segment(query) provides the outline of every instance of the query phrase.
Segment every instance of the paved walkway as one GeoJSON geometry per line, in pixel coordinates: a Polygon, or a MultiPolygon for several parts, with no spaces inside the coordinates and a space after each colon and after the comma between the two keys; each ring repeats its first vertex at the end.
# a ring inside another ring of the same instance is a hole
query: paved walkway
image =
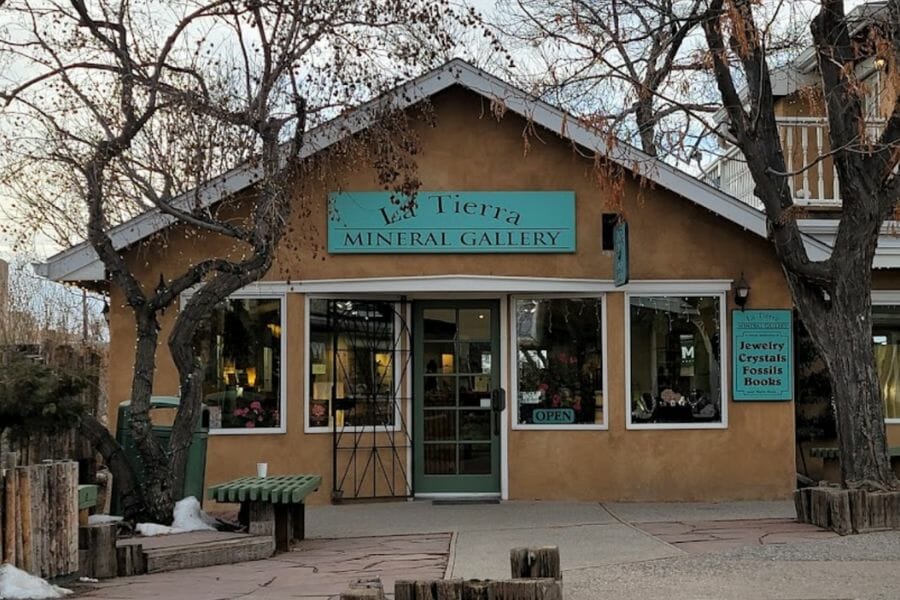
{"type": "Polygon", "coordinates": [[[494,505],[433,506],[430,502],[394,503],[309,507],[307,514],[307,539],[294,551],[264,561],[115,580],[85,592],[86,597],[101,599],[188,598],[219,600],[242,598],[330,598],[356,578],[382,576],[388,590],[395,578],[435,578],[444,573],[457,577],[499,578],[508,576],[508,550],[514,546],[551,544],[560,546],[566,600],[661,598],[668,600],[750,598],[813,599],[900,598],[900,531],[841,538],[813,527],[792,522],[793,506],[787,502],[702,504],[614,504],[511,502],[494,505]]]}

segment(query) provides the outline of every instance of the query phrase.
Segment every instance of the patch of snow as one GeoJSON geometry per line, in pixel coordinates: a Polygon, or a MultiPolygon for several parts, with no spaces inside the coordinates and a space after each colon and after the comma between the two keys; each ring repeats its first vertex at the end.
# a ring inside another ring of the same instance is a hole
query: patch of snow
{"type": "Polygon", "coordinates": [[[194,497],[187,497],[177,502],[173,511],[173,522],[171,527],[153,523],[139,523],[136,528],[137,532],[145,536],[154,536],[205,530],[216,530],[215,524],[216,520],[201,510],[199,501],[194,497]]]}
{"type": "Polygon", "coordinates": [[[72,593],[70,590],[53,585],[42,579],[19,569],[9,563],[5,563],[0,566],[0,599],[7,600],[41,600],[62,598],[72,593]]]}
{"type": "Polygon", "coordinates": [[[176,533],[182,533],[182,531],[175,528],[159,524],[151,523],[140,523],[135,527],[138,534],[145,536],[151,536],[166,535],[176,533]]]}
{"type": "Polygon", "coordinates": [[[173,514],[174,518],[173,523],[173,527],[186,531],[209,530],[216,530],[215,523],[215,519],[211,517],[201,510],[199,501],[195,497],[191,496],[178,501],[174,508],[173,514]]]}
{"type": "Polygon", "coordinates": [[[82,583],[98,583],[100,579],[90,577],[82,576],[83,577],[79,577],[78,581],[82,583]]]}
{"type": "Polygon", "coordinates": [[[89,515],[88,520],[88,524],[92,525],[110,523],[122,521],[123,517],[119,516],[100,514],[95,514],[93,515],[89,515]]]}

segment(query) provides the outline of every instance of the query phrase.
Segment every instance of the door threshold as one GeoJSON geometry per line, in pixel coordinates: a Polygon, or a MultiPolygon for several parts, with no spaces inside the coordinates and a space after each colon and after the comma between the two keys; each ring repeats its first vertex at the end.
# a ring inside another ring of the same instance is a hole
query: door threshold
{"type": "Polygon", "coordinates": [[[500,504],[501,501],[499,497],[489,497],[479,498],[454,498],[432,499],[432,505],[437,506],[478,505],[489,505],[500,504]]]}
{"type": "Polygon", "coordinates": [[[422,493],[414,495],[416,500],[431,500],[433,505],[455,505],[478,504],[499,504],[502,496],[498,493],[422,493]]]}

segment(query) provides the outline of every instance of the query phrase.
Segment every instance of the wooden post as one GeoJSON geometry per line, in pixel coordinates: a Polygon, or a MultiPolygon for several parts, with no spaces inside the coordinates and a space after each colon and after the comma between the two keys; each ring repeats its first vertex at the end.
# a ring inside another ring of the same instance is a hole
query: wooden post
{"type": "Polygon", "coordinates": [[[293,539],[297,541],[302,541],[305,537],[305,503],[296,504],[292,505],[291,504],[293,529],[293,539]]]}
{"type": "Polygon", "coordinates": [[[339,595],[341,600],[385,600],[384,592],[382,583],[378,577],[371,579],[364,579],[358,580],[350,584],[348,590],[339,595]]]}
{"type": "Polygon", "coordinates": [[[116,571],[118,577],[125,577],[144,574],[147,572],[146,562],[144,552],[141,544],[125,544],[116,548],[116,571]]]}
{"type": "Polygon", "coordinates": [[[291,545],[294,527],[292,522],[293,512],[290,506],[285,504],[274,505],[274,530],[276,551],[283,552],[289,552],[291,549],[291,545]]]}
{"type": "Polygon", "coordinates": [[[548,579],[522,579],[504,580],[493,582],[492,598],[496,600],[562,600],[562,593],[561,582],[548,577],[548,579]]]}
{"type": "MultiPolygon", "coordinates": [[[[19,562],[22,569],[29,573],[35,573],[34,546],[32,515],[32,502],[31,469],[23,467],[15,470],[19,495],[19,517],[22,534],[22,552],[19,562]]],[[[39,545],[40,540],[36,540],[39,545]]]]}
{"type": "Polygon", "coordinates": [[[559,548],[555,546],[544,546],[532,548],[513,548],[510,552],[511,574],[513,579],[551,578],[558,581],[562,580],[560,564],[559,548]]]}
{"type": "Polygon", "coordinates": [[[434,580],[412,581],[399,580],[395,583],[394,600],[562,600],[562,583],[549,577],[541,579],[519,579],[492,581],[486,580],[434,580]]]}
{"type": "Polygon", "coordinates": [[[394,600],[460,600],[464,581],[460,579],[448,580],[410,581],[405,580],[395,581],[394,600]]]}
{"type": "Polygon", "coordinates": [[[81,575],[98,578],[109,578],[116,577],[118,570],[118,562],[116,546],[116,533],[117,525],[113,523],[103,523],[79,528],[79,552],[81,556],[80,565],[81,575]]]}
{"type": "Polygon", "coordinates": [[[841,535],[847,535],[852,533],[852,523],[849,494],[846,490],[840,490],[836,489],[831,491],[829,501],[829,521],[831,522],[833,531],[841,535]]]}
{"type": "Polygon", "coordinates": [[[475,580],[471,581],[466,581],[463,585],[461,600],[494,600],[494,597],[492,593],[492,582],[475,580]]]}

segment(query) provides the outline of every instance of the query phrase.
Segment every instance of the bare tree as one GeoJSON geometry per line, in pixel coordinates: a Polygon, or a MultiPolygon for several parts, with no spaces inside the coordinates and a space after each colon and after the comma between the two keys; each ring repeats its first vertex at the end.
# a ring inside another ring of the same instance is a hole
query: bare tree
{"type": "Polygon", "coordinates": [[[498,21],[504,43],[517,46],[521,53],[515,68],[508,71],[509,76],[523,78],[531,91],[588,119],[596,126],[617,137],[635,142],[649,156],[669,156],[690,161],[707,129],[706,120],[718,107],[714,97],[704,95],[704,83],[709,81],[696,42],[696,32],[703,6],[702,0],[661,1],[651,0],[504,0],[498,21]]]}
{"type": "MultiPolygon", "coordinates": [[[[131,432],[145,468],[144,486],[139,486],[117,443],[98,419],[84,418],[81,429],[107,460],[125,491],[125,513],[167,523],[184,477],[187,451],[199,414],[203,368],[191,348],[199,326],[221,300],[268,272],[285,231],[285,224],[297,199],[290,189],[307,174],[302,158],[307,127],[338,114],[349,106],[433,64],[450,41],[443,26],[448,18],[468,22],[472,15],[452,11],[446,3],[315,0],[238,1],[233,0],[133,3],[126,0],[12,1],[3,10],[14,34],[0,41],[0,54],[10,59],[13,74],[0,86],[3,173],[24,174],[19,183],[52,180],[55,191],[80,208],[72,225],[86,236],[134,316],[137,332],[131,395],[131,432]],[[153,208],[187,235],[211,236],[228,241],[228,252],[194,262],[178,274],[161,274],[158,282],[147,284],[110,237],[110,228],[128,216],[153,208]],[[194,291],[178,313],[167,343],[180,377],[181,400],[168,449],[154,438],[149,414],[161,314],[189,289],[194,291]],[[253,199],[248,214],[234,211],[239,204],[214,185],[196,186],[243,160],[254,172],[253,199]]],[[[47,186],[19,185],[17,199],[35,220],[26,226],[41,227],[42,203],[48,203],[47,186]]],[[[413,176],[386,166],[385,185],[407,189],[417,185],[413,176]]]]}
{"type": "Polygon", "coordinates": [[[861,105],[865,89],[857,78],[857,63],[872,56],[890,63],[895,74],[900,54],[900,0],[889,0],[884,30],[872,22],[865,41],[851,38],[852,29],[842,1],[823,0],[811,27],[819,68],[820,85],[826,104],[830,141],[842,194],[842,212],[832,255],[825,261],[812,261],[807,254],[795,216],[784,154],[778,130],[765,39],[750,2],[743,0],[715,0],[710,3],[703,26],[718,87],[728,116],[729,132],[745,157],[754,182],[756,195],[762,202],[769,220],[769,236],[782,263],[795,302],[813,340],[829,368],[841,458],[842,479],[847,486],[874,489],[897,489],[898,483],[889,463],[883,405],[873,354],[871,310],[872,266],[879,233],[886,218],[897,210],[900,199],[900,177],[896,174],[900,153],[900,90],[895,90],[890,116],[877,136],[870,137],[861,105]],[[734,78],[737,69],[748,86],[743,99],[734,78]]]}
{"type": "MultiPolygon", "coordinates": [[[[894,85],[887,119],[875,136],[863,113],[862,100],[867,88],[857,77],[857,66],[865,59],[881,60],[896,82],[900,77],[900,0],[888,0],[883,19],[851,24],[840,0],[821,0],[810,30],[819,64],[818,94],[825,99],[831,148],[843,201],[838,232],[830,259],[814,262],[807,253],[796,218],[800,211],[793,201],[782,141],[777,126],[771,72],[796,37],[796,24],[783,22],[798,2],[761,3],[751,0],[713,0],[678,2],[667,0],[622,0],[542,2],[515,0],[525,19],[539,27],[536,35],[559,41],[554,60],[570,61],[573,55],[583,57],[571,76],[621,81],[628,93],[623,114],[633,114],[645,153],[664,154],[650,142],[661,137],[660,118],[675,110],[686,116],[710,106],[708,97],[690,98],[696,91],[685,87],[686,98],[671,95],[688,68],[693,78],[699,65],[708,70],[718,91],[717,105],[725,111],[726,126],[717,131],[726,143],[737,145],[744,156],[769,222],[769,236],[785,271],[795,304],[830,372],[842,460],[842,480],[847,486],[874,489],[897,489],[898,483],[890,467],[881,395],[872,346],[871,298],[873,257],[884,219],[900,212],[900,85],[894,85]],[[685,65],[668,57],[678,54],[678,40],[692,62],[685,65]],[[700,45],[689,49],[685,44],[699,40],[700,45]]],[[[594,86],[587,86],[582,100],[588,107],[604,105],[594,86]]],[[[544,80],[548,87],[563,85],[552,72],[544,80]]]]}

